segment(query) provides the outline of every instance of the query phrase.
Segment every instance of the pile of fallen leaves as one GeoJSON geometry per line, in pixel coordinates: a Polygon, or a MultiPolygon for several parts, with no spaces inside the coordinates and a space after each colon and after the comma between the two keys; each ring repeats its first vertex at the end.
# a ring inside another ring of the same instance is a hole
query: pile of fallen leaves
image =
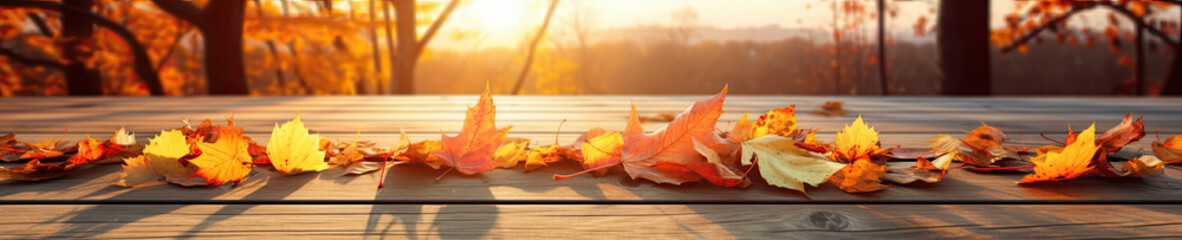
{"type": "MultiPolygon", "coordinates": [[[[1156,156],[1146,155],[1124,161],[1119,167],[1109,163],[1109,156],[1146,135],[1141,119],[1133,121],[1131,113],[1118,125],[1097,136],[1094,125],[1078,133],[1068,128],[1068,136],[1058,144],[1034,148],[1006,145],[1007,137],[1001,130],[984,124],[960,139],[942,133],[929,141],[928,148],[881,147],[877,130],[860,117],[837,132],[833,142],[824,142],[816,138],[817,129],[798,127],[795,105],[769,111],[751,123],[745,114],[729,131],[715,129],[728,91],[724,88],[719,94],[699,100],[679,114],[664,116],[659,120],[669,123],[662,128],[647,133],[641,125],[654,119],[639,116],[634,105],[623,132],[595,128],[579,136],[574,143],[532,147],[529,139],[507,137],[512,126],[495,126],[496,108],[487,90],[468,111],[460,133],[412,143],[403,131],[398,141],[388,147],[357,139],[335,142],[310,133],[298,115],[291,121],[276,125],[266,146],[254,143],[228,117],[225,126],[215,126],[208,120],[193,128],[186,120],[180,128],[162,131],[144,144],[136,144],[134,135],[121,129],[105,142],[89,138],[74,144],[57,141],[30,143],[17,141],[13,133],[0,137],[0,159],[7,162],[27,161],[23,166],[0,170],[0,179],[35,181],[62,176],[91,164],[123,163],[124,171],[115,185],[130,187],[166,182],[184,186],[209,186],[244,180],[255,167],[290,174],[317,172],[336,167],[344,168],[345,174],[364,174],[380,171],[383,176],[388,168],[400,164],[422,164],[472,175],[498,168],[514,168],[522,164],[527,172],[561,161],[579,162],[585,171],[553,177],[560,180],[587,174],[601,176],[617,166],[633,179],[673,184],[704,181],[723,187],[748,187],[756,174],[770,185],[805,192],[805,185],[831,184],[847,192],[872,192],[897,184],[940,182],[951,170],[962,169],[981,172],[1004,171],[1029,172],[1018,183],[1023,184],[1091,176],[1108,178],[1141,177],[1160,173],[1163,165],[1182,162],[1182,136],[1173,136],[1152,144],[1156,156]],[[888,165],[888,160],[915,160],[914,166],[888,165]]],[[[820,107],[826,115],[845,114],[840,102],[829,102],[820,107]]]]}

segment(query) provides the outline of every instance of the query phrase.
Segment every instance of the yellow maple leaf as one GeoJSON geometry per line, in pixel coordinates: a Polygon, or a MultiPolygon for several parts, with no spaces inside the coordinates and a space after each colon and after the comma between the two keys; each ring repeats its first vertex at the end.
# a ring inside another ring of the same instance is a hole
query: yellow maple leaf
{"type": "Polygon", "coordinates": [[[530,139],[520,138],[512,138],[510,139],[506,139],[506,143],[501,146],[497,149],[494,152],[491,156],[492,160],[501,168],[514,168],[521,160],[525,159],[526,147],[530,144],[530,139]]]}
{"type": "Polygon", "coordinates": [[[744,136],[748,140],[762,137],[768,135],[778,135],[788,137],[792,137],[796,131],[795,104],[788,107],[774,109],[760,116],[750,128],[750,133],[744,136]]]}
{"type": "Polygon", "coordinates": [[[249,174],[252,166],[252,160],[247,150],[249,145],[247,140],[240,135],[226,134],[228,135],[221,135],[215,143],[208,143],[204,142],[196,143],[202,154],[188,161],[198,168],[196,175],[206,179],[210,185],[220,185],[230,181],[236,183],[249,174]]]}
{"type": "Polygon", "coordinates": [[[267,147],[267,153],[270,160],[275,169],[280,172],[289,173],[315,172],[324,170],[333,167],[324,160],[325,151],[320,150],[319,145],[320,139],[319,135],[312,135],[308,133],[308,130],[300,120],[298,114],[295,119],[281,125],[276,124],[267,147]]]}
{"type": "Polygon", "coordinates": [[[572,153],[572,149],[563,148],[558,145],[551,145],[543,147],[530,149],[525,153],[525,170],[528,171],[534,170],[540,167],[548,166],[548,164],[562,160],[572,153]]]}
{"type": "Polygon", "coordinates": [[[149,140],[149,144],[144,147],[142,157],[128,158],[123,159],[126,164],[124,173],[120,174],[120,180],[114,185],[126,187],[133,187],[163,179],[180,185],[188,186],[204,185],[205,181],[200,178],[191,178],[196,172],[197,167],[192,165],[187,166],[180,164],[179,159],[190,153],[190,146],[184,133],[180,130],[162,131],[162,133],[149,140]]]}
{"type": "Polygon", "coordinates": [[[148,159],[142,155],[137,157],[127,158],[124,159],[125,165],[123,166],[124,170],[122,173],[119,173],[119,180],[113,185],[125,187],[131,187],[142,186],[145,184],[159,182],[164,176],[153,170],[147,163],[148,159]]]}
{"type": "MultiPolygon", "coordinates": [[[[581,163],[584,169],[592,169],[615,164],[619,162],[621,157],[621,150],[624,144],[621,133],[612,131],[590,139],[582,143],[579,150],[581,151],[583,157],[581,163]]],[[[600,169],[593,172],[598,175],[602,175],[606,173],[608,169],[600,169]]]]}
{"type": "Polygon", "coordinates": [[[761,175],[769,185],[796,190],[805,193],[804,184],[808,184],[815,187],[822,183],[832,175],[846,166],[845,164],[834,162],[819,154],[796,147],[792,139],[777,135],[767,135],[762,137],[743,142],[741,148],[743,165],[752,165],[754,156],[758,156],[759,171],[761,175]]]}
{"type": "Polygon", "coordinates": [[[1032,158],[1035,173],[1024,176],[1018,183],[1029,183],[1045,181],[1056,181],[1073,179],[1083,175],[1091,171],[1093,167],[1090,164],[1099,147],[1096,143],[1095,136],[1095,124],[1080,133],[1072,143],[1066,146],[1060,151],[1054,151],[1032,158]]]}
{"type": "Polygon", "coordinates": [[[836,141],[836,151],[846,157],[846,161],[852,162],[858,159],[868,159],[870,154],[878,149],[878,132],[873,128],[864,123],[861,115],[850,125],[845,126],[843,130],[837,132],[836,141]]]}

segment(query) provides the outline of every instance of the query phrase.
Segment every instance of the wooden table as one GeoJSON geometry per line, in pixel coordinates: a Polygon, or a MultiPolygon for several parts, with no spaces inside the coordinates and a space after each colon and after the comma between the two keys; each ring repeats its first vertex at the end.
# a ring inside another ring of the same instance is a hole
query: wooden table
{"type": "MultiPolygon", "coordinates": [[[[1139,179],[1083,179],[1018,186],[1021,173],[977,173],[961,170],[952,171],[942,183],[895,186],[875,193],[847,194],[828,184],[808,190],[812,200],[795,191],[769,187],[759,178],[749,189],[729,189],[702,182],[675,186],[630,179],[619,168],[600,178],[585,176],[555,182],[550,176],[580,171],[576,163],[563,163],[539,170],[497,169],[473,177],[452,173],[436,183],[435,178],[444,171],[418,165],[402,165],[392,168],[381,190],[376,189],[378,175],[344,176],[339,168],[319,173],[288,175],[256,169],[239,186],[185,187],[166,185],[129,189],[113,186],[121,167],[116,164],[89,167],[62,178],[38,182],[0,181],[0,238],[286,237],[309,238],[345,238],[393,236],[399,238],[515,238],[564,237],[587,238],[653,237],[701,238],[804,237],[1000,237],[1005,238],[1182,237],[1182,171],[1168,166],[1165,175],[1139,179]]],[[[389,146],[402,128],[416,141],[459,131],[466,106],[475,104],[476,96],[414,96],[406,97],[266,97],[104,98],[0,98],[0,133],[13,132],[24,141],[57,140],[68,127],[67,139],[79,140],[87,134],[104,139],[122,125],[135,132],[141,142],[165,129],[180,127],[182,118],[224,124],[223,115],[233,114],[236,124],[257,142],[266,143],[274,123],[290,120],[298,111],[309,128],[330,139],[348,140],[361,130],[361,137],[389,146]]],[[[927,140],[943,132],[960,138],[983,121],[1006,132],[1015,142],[1035,146],[1051,143],[1037,134],[1062,139],[1069,124],[1078,130],[1095,121],[1099,132],[1116,125],[1127,112],[1144,117],[1148,137],[1125,148],[1119,155],[1149,154],[1155,131],[1164,136],[1182,134],[1182,98],[1014,98],[729,96],[718,128],[725,128],[747,111],[754,116],[775,108],[797,103],[799,126],[820,128],[818,139],[832,142],[835,132],[861,113],[868,123],[879,130],[883,146],[925,147],[927,140]],[[844,101],[851,115],[830,118],[807,113],[825,101],[844,101]]],[[[592,127],[623,130],[631,100],[645,116],[680,112],[701,96],[495,96],[498,126],[515,125],[509,136],[532,138],[535,145],[551,144],[556,136],[563,145],[592,127]],[[558,125],[564,119],[568,120],[559,132],[558,125]]],[[[665,122],[648,122],[644,128],[654,131],[665,122]]]]}

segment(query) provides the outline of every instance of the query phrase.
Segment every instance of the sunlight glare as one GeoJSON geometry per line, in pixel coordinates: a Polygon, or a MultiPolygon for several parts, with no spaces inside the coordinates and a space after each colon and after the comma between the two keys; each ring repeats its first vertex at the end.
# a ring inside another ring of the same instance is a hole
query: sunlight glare
{"type": "Polygon", "coordinates": [[[470,7],[476,11],[479,20],[484,27],[490,30],[499,31],[509,30],[520,18],[522,14],[521,6],[517,4],[510,4],[504,1],[483,1],[474,3],[470,7]]]}

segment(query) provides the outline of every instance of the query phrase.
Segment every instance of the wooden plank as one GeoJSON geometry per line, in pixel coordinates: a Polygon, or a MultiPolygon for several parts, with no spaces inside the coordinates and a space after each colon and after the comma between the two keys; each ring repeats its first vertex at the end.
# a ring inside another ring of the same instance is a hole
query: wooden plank
{"type": "MultiPolygon", "coordinates": [[[[108,185],[116,180],[119,166],[111,165],[83,169],[64,178],[37,183],[3,182],[0,199],[13,200],[51,199],[174,200],[235,200],[239,199],[286,200],[331,199],[356,200],[378,199],[411,200],[471,199],[480,200],[666,200],[807,201],[801,193],[769,187],[756,178],[754,187],[746,190],[725,189],[702,183],[679,186],[659,185],[629,178],[618,168],[604,178],[581,177],[558,182],[550,180],[551,175],[571,173],[581,169],[573,163],[562,163],[550,168],[522,174],[520,169],[499,169],[477,176],[450,175],[436,183],[433,179],[444,172],[417,165],[395,167],[387,179],[388,188],[376,191],[376,175],[342,176],[340,170],[288,176],[257,168],[247,180],[237,187],[184,188],[168,185],[128,190],[108,185]]],[[[30,98],[0,99],[0,131],[17,132],[23,141],[56,139],[63,129],[70,128],[69,138],[78,139],[86,132],[103,139],[123,124],[138,133],[141,141],[163,129],[179,127],[179,118],[220,118],[222,112],[244,106],[249,110],[236,116],[237,125],[257,142],[266,142],[273,124],[290,119],[295,110],[309,105],[318,109],[303,116],[309,127],[331,139],[350,139],[360,129],[363,137],[388,146],[399,129],[406,129],[415,140],[438,137],[439,132],[458,132],[463,108],[475,100],[474,96],[413,96],[409,97],[295,97],[263,98],[221,97],[163,98],[30,98]],[[404,114],[360,111],[349,106],[378,108],[413,106],[419,104],[441,107],[404,114]],[[121,110],[109,112],[94,111],[117,105],[121,110]],[[161,107],[175,110],[152,113],[161,107]],[[51,109],[23,111],[39,106],[51,109]]],[[[734,106],[756,108],[762,111],[796,101],[814,103],[841,98],[850,104],[878,110],[863,115],[880,131],[884,146],[923,147],[937,132],[963,136],[960,130],[974,129],[982,118],[1009,133],[1011,138],[1019,138],[1018,131],[1030,133],[1025,142],[1033,147],[1050,142],[1033,135],[1039,132],[1050,132],[1051,138],[1061,138],[1068,123],[1079,128],[1097,120],[1100,130],[1113,126],[1123,115],[1116,112],[1131,109],[1149,110],[1146,129],[1168,134],[1182,133],[1182,122],[1177,121],[1176,99],[1084,98],[856,98],[735,96],[728,99],[727,113],[717,127],[724,128],[740,116],[734,106]],[[1062,108],[1071,108],[1078,112],[1047,113],[1062,108]],[[914,112],[893,112],[889,109],[909,109],[914,112]]],[[[871,194],[848,194],[829,186],[809,190],[816,200],[974,200],[1154,200],[1182,198],[1179,170],[1170,168],[1165,176],[1139,180],[1106,180],[1092,179],[1021,186],[1013,184],[1023,174],[984,174],[956,171],[943,183],[893,187],[885,191],[871,194]]],[[[701,96],[575,96],[571,97],[497,97],[502,110],[498,117],[500,125],[516,125],[510,136],[532,138],[537,146],[552,143],[560,119],[570,119],[557,134],[560,143],[568,143],[589,128],[623,129],[625,115],[629,98],[642,100],[636,102],[679,111],[701,96]],[[567,108],[570,112],[546,113],[554,108],[567,108]],[[534,110],[535,105],[552,109],[534,110]]],[[[824,118],[801,113],[800,126],[821,128],[819,139],[831,141],[835,132],[855,117],[824,118]]],[[[1121,155],[1127,157],[1149,152],[1149,138],[1128,147],[1121,155]]],[[[660,128],[664,122],[650,122],[644,127],[651,131],[660,128]]]]}
{"type": "MultiPolygon", "coordinates": [[[[1142,179],[1108,179],[1086,178],[1068,181],[1019,185],[1015,183],[1025,174],[1013,173],[977,173],[961,170],[952,171],[942,182],[933,184],[919,183],[903,186],[895,186],[878,192],[863,194],[848,194],[828,184],[807,190],[811,199],[798,192],[767,186],[757,174],[752,177],[753,185],[746,189],[723,188],[706,183],[689,183],[677,186],[630,179],[620,168],[614,168],[604,177],[583,176],[560,181],[551,180],[552,175],[572,173],[581,169],[576,163],[561,162],[539,170],[524,173],[521,168],[492,170],[479,175],[469,176],[451,172],[438,182],[434,180],[446,171],[419,165],[404,165],[391,168],[385,181],[386,187],[377,190],[378,174],[345,176],[340,168],[317,173],[290,175],[257,168],[237,186],[198,187],[188,188],[165,184],[133,189],[112,186],[121,168],[116,163],[77,170],[66,177],[38,182],[4,182],[0,192],[0,200],[94,200],[111,201],[134,200],[173,201],[234,200],[349,200],[418,201],[463,200],[485,201],[504,200],[618,200],[762,202],[857,201],[873,202],[880,200],[905,201],[911,200],[932,201],[1020,201],[1024,200],[1079,201],[1088,200],[1111,201],[1175,200],[1182,197],[1182,171],[1172,167],[1167,169],[1164,176],[1153,176],[1142,179]]],[[[914,163],[893,162],[894,167],[908,167],[914,163]]]]}
{"type": "Polygon", "coordinates": [[[113,238],[124,239],[147,238],[385,238],[442,239],[453,238],[580,238],[595,239],[638,238],[774,239],[889,238],[921,239],[936,238],[1175,238],[1182,237],[1182,222],[1178,221],[1182,208],[1157,205],[765,205],[758,206],[744,205],[87,205],[75,206],[53,205],[9,205],[0,207],[0,238],[113,238]]]}
{"type": "MultiPolygon", "coordinates": [[[[135,119],[109,120],[98,118],[78,118],[67,120],[42,120],[0,121],[0,133],[59,133],[65,131],[94,134],[109,132],[125,127],[134,132],[156,132],[182,126],[180,120],[185,116],[191,117],[192,124],[199,124],[202,115],[177,115],[170,120],[147,122],[135,119]]],[[[462,125],[462,119],[446,120],[402,120],[391,116],[391,120],[304,120],[312,131],[326,133],[355,133],[359,131],[371,133],[398,133],[401,128],[410,133],[454,133],[459,131],[462,125]]],[[[1122,116],[1064,118],[1033,120],[1020,118],[986,123],[1012,135],[1024,132],[1032,134],[1045,133],[1065,133],[1068,126],[1084,128],[1094,123],[1101,132],[1118,124],[1122,116]]],[[[940,117],[935,116],[931,119],[909,121],[899,120],[884,121],[866,117],[868,123],[882,133],[913,133],[948,134],[971,130],[981,125],[981,121],[970,118],[951,119],[944,121],[935,120],[940,117]]],[[[554,133],[563,120],[515,120],[498,118],[498,126],[514,126],[510,134],[533,134],[554,133]]],[[[235,124],[249,134],[268,134],[276,123],[281,123],[293,119],[294,115],[267,119],[246,119],[235,117],[235,124]]],[[[563,125],[562,133],[579,134],[597,127],[613,130],[622,130],[627,122],[624,118],[614,121],[569,121],[563,125]]],[[[1176,118],[1144,119],[1147,133],[1175,134],[1182,133],[1182,121],[1171,120],[1176,118]]],[[[802,128],[815,128],[823,132],[834,132],[849,124],[854,119],[844,119],[821,122],[799,119],[798,126],[802,128]]],[[[644,124],[646,130],[655,131],[669,122],[651,121],[644,124]]],[[[723,119],[715,125],[719,129],[729,129],[737,119],[723,119]]],[[[216,119],[215,124],[224,125],[221,115],[203,115],[216,119]]]]}
{"type": "MultiPolygon", "coordinates": [[[[795,104],[804,110],[831,100],[845,100],[847,109],[858,112],[954,111],[958,112],[987,110],[1026,111],[1171,111],[1178,99],[1171,98],[1151,99],[1123,98],[1064,98],[1060,99],[1024,98],[1009,99],[1003,98],[892,98],[871,97],[849,98],[819,97],[772,97],[730,96],[725,106],[744,111],[775,108],[795,104]]],[[[300,108],[321,109],[328,107],[346,107],[376,110],[391,108],[398,110],[425,109],[419,106],[468,106],[475,102],[475,96],[454,96],[450,97],[395,97],[361,98],[321,97],[293,98],[274,97],[262,98],[203,97],[183,98],[7,98],[0,101],[7,104],[0,105],[0,111],[39,111],[61,109],[80,110],[112,108],[116,110],[139,107],[159,108],[163,106],[170,107],[162,110],[167,111],[181,107],[185,109],[218,108],[265,108],[292,110],[300,108]]],[[[647,108],[656,111],[678,111],[703,96],[678,97],[623,96],[581,98],[569,96],[543,97],[497,96],[496,103],[507,110],[562,106],[592,106],[610,109],[626,109],[629,104],[637,104],[642,110],[647,108]]]]}
{"type": "MultiPolygon", "coordinates": [[[[915,148],[926,148],[930,139],[934,138],[935,134],[919,133],[880,133],[879,138],[882,145],[891,147],[896,146],[915,148]]],[[[356,132],[350,133],[330,133],[320,132],[320,136],[331,141],[352,141],[355,136],[361,140],[373,142],[381,146],[388,146],[394,143],[398,138],[399,134],[363,132],[358,136],[356,132]]],[[[538,147],[557,143],[563,145],[572,144],[580,135],[576,133],[564,133],[556,135],[552,133],[539,133],[535,134],[511,132],[509,137],[524,138],[532,140],[531,147],[538,147]]],[[[28,142],[39,142],[51,140],[63,140],[72,142],[85,139],[86,135],[72,131],[68,134],[52,133],[17,134],[18,140],[28,142]]],[[[1010,139],[1005,144],[1019,147],[1024,146],[1033,148],[1044,145],[1057,144],[1038,135],[1029,133],[1025,135],[1010,135],[1010,139]]],[[[1151,143],[1157,141],[1151,133],[1143,140],[1129,144],[1116,155],[1122,157],[1133,157],[1143,154],[1151,154],[1151,143]]],[[[413,141],[420,141],[428,139],[440,139],[440,133],[408,133],[408,137],[413,141]]],[[[258,133],[249,135],[255,143],[269,143],[270,133],[258,133]]],[[[160,133],[156,132],[136,132],[138,143],[147,143],[149,138],[160,133]]],[[[826,142],[833,142],[836,134],[832,132],[820,132],[815,135],[820,140],[826,142]]],[[[1066,134],[1060,133],[1051,133],[1044,136],[1061,141],[1066,138],[1066,134]]],[[[112,134],[105,132],[90,134],[93,139],[107,139],[112,134]]],[[[968,135],[964,133],[949,133],[950,136],[962,138],[968,135]]],[[[0,166],[10,167],[11,164],[0,163],[0,166]]]]}

